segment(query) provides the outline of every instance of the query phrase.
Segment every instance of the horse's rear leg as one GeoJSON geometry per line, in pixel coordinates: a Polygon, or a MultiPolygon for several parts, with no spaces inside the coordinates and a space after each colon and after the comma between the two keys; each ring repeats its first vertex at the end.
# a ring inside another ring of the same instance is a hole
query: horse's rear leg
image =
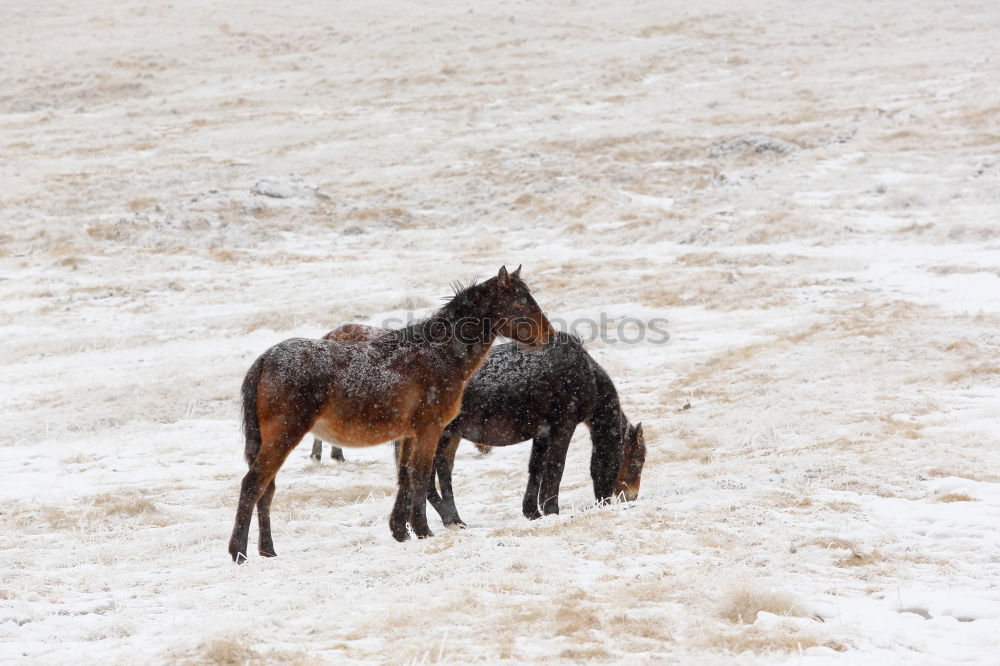
{"type": "Polygon", "coordinates": [[[435,456],[435,470],[441,491],[441,497],[437,498],[437,493],[434,488],[433,475],[428,490],[428,498],[442,519],[444,526],[457,525],[465,529],[466,525],[459,516],[455,502],[451,476],[456,452],[461,440],[459,435],[450,436],[446,434],[442,439],[435,456]],[[432,495],[439,501],[437,505],[432,498],[432,495]]]}
{"type": "MultiPolygon", "coordinates": [[[[292,437],[288,432],[276,440],[268,436],[268,430],[275,430],[262,424],[262,447],[243,479],[233,532],[229,544],[229,553],[235,562],[240,563],[246,559],[247,546],[250,522],[254,507],[267,490],[287,456],[305,433],[298,433],[292,437]]],[[[266,539],[267,544],[271,544],[269,513],[268,509],[268,514],[260,525],[262,534],[266,539]]],[[[269,509],[270,496],[266,502],[269,509]]],[[[273,555],[273,543],[271,549],[273,555]]]]}
{"type": "MultiPolygon", "coordinates": [[[[310,457],[316,461],[320,461],[322,456],[322,441],[318,438],[314,438],[313,446],[310,457]]],[[[344,462],[345,458],[342,449],[335,445],[331,444],[330,459],[344,462]]]]}
{"type": "Polygon", "coordinates": [[[264,491],[257,503],[257,513],[259,529],[259,540],[258,544],[259,554],[264,557],[272,557],[276,556],[271,535],[269,509],[276,487],[275,482],[273,478],[264,491]]]}

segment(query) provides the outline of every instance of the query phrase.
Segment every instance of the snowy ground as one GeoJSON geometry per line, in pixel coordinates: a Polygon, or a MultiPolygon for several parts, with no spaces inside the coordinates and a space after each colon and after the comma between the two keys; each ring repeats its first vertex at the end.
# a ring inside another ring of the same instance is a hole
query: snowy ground
{"type": "Polygon", "coordinates": [[[557,2],[212,2],[13,2],[0,13],[0,419],[0,662],[395,663],[538,662],[927,664],[994,661],[1000,625],[1000,202],[1000,11],[995,2],[557,2]],[[592,507],[586,432],[578,430],[563,485],[563,515],[529,523],[520,514],[528,446],[480,454],[463,445],[456,468],[456,491],[468,531],[437,530],[434,539],[397,545],[386,526],[394,488],[388,447],[348,452],[347,464],[313,463],[301,445],[279,475],[274,515],[277,558],[233,566],[225,551],[244,465],[236,423],[238,386],[252,358],[280,339],[433,306],[455,281],[520,263],[538,301],[551,317],[666,317],[670,343],[588,345],[617,381],[631,420],[644,422],[650,449],[638,503],[592,507]]]}

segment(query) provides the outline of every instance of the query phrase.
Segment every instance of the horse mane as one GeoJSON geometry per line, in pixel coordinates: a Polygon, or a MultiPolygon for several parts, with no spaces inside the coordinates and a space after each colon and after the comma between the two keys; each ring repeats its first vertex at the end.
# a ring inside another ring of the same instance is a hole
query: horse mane
{"type": "MultiPolygon", "coordinates": [[[[410,325],[393,332],[397,339],[412,341],[422,341],[432,337],[429,330],[431,325],[443,319],[451,320],[452,316],[449,311],[454,303],[462,304],[472,292],[488,284],[490,280],[479,282],[477,278],[466,283],[456,280],[451,283],[453,294],[443,299],[445,303],[431,313],[420,318],[410,325]]],[[[511,276],[513,283],[527,290],[527,284],[517,276],[511,276]]]]}

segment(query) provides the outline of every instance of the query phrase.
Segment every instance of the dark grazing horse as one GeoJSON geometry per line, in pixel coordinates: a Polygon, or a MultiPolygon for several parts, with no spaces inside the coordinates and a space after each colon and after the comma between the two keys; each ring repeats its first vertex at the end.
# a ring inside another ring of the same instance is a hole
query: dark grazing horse
{"type": "Polygon", "coordinates": [[[443,429],[458,414],[465,386],[487,355],[497,334],[528,346],[539,347],[549,343],[556,334],[519,276],[520,268],[510,275],[503,267],[495,278],[462,289],[431,317],[372,340],[346,344],[331,341],[296,338],[279,343],[260,356],[251,366],[242,385],[242,415],[248,473],[243,478],[229,552],[236,563],[246,559],[250,518],[256,505],[260,534],[258,549],[261,556],[275,556],[268,512],[275,490],[275,475],[290,452],[308,431],[347,447],[364,447],[398,439],[397,472],[398,492],[389,521],[391,533],[399,542],[408,538],[407,521],[418,538],[432,536],[426,520],[426,498],[433,473],[434,457],[443,429]]]}
{"type": "MultiPolygon", "coordinates": [[[[558,332],[555,343],[542,351],[526,351],[514,343],[495,346],[465,390],[460,413],[444,430],[434,461],[440,496],[432,480],[428,487],[428,499],[446,525],[465,525],[457,513],[451,479],[455,453],[462,438],[487,446],[509,446],[532,438],[528,485],[521,508],[528,519],[559,512],[558,494],[570,440],[579,422],[589,426],[592,448],[590,468],[596,500],[605,502],[616,496],[632,502],[638,495],[646,450],[641,423],[633,427],[623,413],[614,383],[600,365],[589,355],[578,338],[558,332]]],[[[326,339],[348,342],[376,339],[387,333],[382,329],[349,323],[327,334],[326,339]]]]}

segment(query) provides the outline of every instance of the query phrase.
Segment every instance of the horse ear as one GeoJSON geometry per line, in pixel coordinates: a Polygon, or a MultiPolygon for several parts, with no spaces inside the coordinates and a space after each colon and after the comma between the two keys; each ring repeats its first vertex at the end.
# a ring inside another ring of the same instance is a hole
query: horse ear
{"type": "Polygon", "coordinates": [[[504,288],[508,288],[512,285],[512,281],[508,273],[505,265],[501,267],[497,277],[498,277],[498,284],[504,288]]]}
{"type": "Polygon", "coordinates": [[[639,438],[643,437],[642,423],[640,422],[636,427],[636,434],[639,438]]]}
{"type": "Polygon", "coordinates": [[[522,267],[523,266],[519,264],[518,268],[510,275],[515,278],[519,278],[520,272],[522,267]]]}

